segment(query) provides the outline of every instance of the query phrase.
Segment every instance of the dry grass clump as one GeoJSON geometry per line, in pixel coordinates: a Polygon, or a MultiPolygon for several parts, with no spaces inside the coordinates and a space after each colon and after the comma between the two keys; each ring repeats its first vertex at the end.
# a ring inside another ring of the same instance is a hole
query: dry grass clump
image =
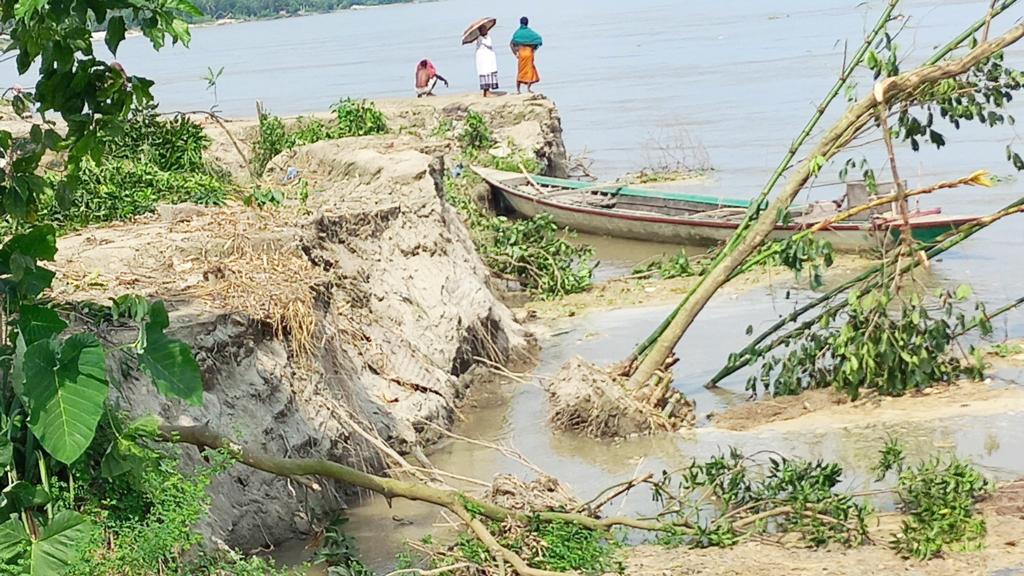
{"type": "Polygon", "coordinates": [[[314,286],[325,278],[324,271],[314,266],[302,251],[295,230],[281,225],[287,214],[268,215],[224,210],[215,212],[204,218],[195,218],[175,226],[206,237],[200,251],[193,251],[188,261],[193,264],[193,279],[199,281],[185,288],[184,293],[190,297],[221,309],[241,312],[272,327],[276,337],[286,339],[297,357],[309,357],[316,348],[314,340],[316,325],[314,286]]]}
{"type": "Polygon", "coordinates": [[[694,425],[695,419],[693,403],[679,392],[667,386],[649,386],[635,390],[627,389],[625,381],[577,357],[566,363],[554,379],[546,384],[551,406],[551,421],[554,429],[574,432],[600,439],[625,437],[675,431],[694,425]]]}
{"type": "Polygon", "coordinates": [[[68,259],[58,267],[67,281],[60,294],[102,302],[124,293],[138,293],[144,285],[144,296],[176,302],[186,300],[212,309],[241,313],[271,326],[276,336],[289,343],[296,357],[309,357],[316,349],[315,286],[326,279],[326,273],[312,264],[302,250],[298,214],[281,209],[270,212],[241,211],[230,208],[201,208],[190,206],[165,207],[168,213],[135,222],[85,230],[69,242],[68,259]]]}

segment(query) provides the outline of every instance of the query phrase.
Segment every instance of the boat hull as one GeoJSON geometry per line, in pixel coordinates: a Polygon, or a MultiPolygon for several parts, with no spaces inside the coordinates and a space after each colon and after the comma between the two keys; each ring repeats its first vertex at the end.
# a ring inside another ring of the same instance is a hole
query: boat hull
{"type": "MultiPolygon", "coordinates": [[[[728,240],[737,228],[737,223],[695,218],[684,218],[641,212],[625,211],[570,205],[546,200],[504,184],[493,171],[477,170],[480,174],[514,211],[526,217],[548,214],[558,225],[585,233],[678,245],[701,246],[718,245],[728,240]]],[[[898,223],[876,226],[868,222],[860,223],[839,223],[815,233],[816,238],[829,241],[834,250],[845,252],[868,252],[880,250],[895,243],[900,236],[898,223]]],[[[965,223],[972,221],[974,217],[936,218],[930,221],[912,223],[912,234],[916,240],[927,243],[965,223]]],[[[770,235],[770,239],[785,239],[800,231],[801,227],[780,225],[770,235]]]]}

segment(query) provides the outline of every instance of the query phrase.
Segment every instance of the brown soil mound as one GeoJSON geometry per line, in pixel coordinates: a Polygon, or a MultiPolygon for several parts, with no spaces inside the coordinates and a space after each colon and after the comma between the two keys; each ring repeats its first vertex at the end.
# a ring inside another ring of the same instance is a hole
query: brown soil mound
{"type": "Polygon", "coordinates": [[[550,419],[555,430],[575,432],[596,438],[616,438],[676,431],[695,424],[694,404],[675,390],[655,391],[646,389],[628,390],[624,382],[605,370],[576,357],[566,363],[554,379],[547,384],[551,410],[550,419]],[[661,396],[652,403],[652,396],[661,396]]]}
{"type": "Polygon", "coordinates": [[[720,413],[710,415],[709,418],[715,427],[736,431],[744,431],[764,424],[795,419],[816,411],[847,403],[849,399],[833,389],[808,391],[797,396],[783,396],[742,403],[731,407],[720,413]]]}

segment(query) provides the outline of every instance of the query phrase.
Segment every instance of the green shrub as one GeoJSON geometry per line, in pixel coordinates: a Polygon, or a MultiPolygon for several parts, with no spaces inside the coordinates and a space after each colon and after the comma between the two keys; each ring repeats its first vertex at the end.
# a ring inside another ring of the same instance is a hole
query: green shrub
{"type": "Polygon", "coordinates": [[[690,260],[685,250],[681,250],[674,255],[656,258],[634,268],[632,274],[639,275],[657,276],[663,279],[668,279],[703,275],[706,270],[706,264],[702,262],[695,266],[690,260]]]}
{"type": "Polygon", "coordinates": [[[222,205],[228,193],[228,186],[222,178],[205,172],[179,172],[165,171],[146,159],[137,160],[105,159],[99,165],[87,160],[82,165],[77,185],[71,186],[65,194],[63,207],[49,194],[41,198],[39,220],[55,223],[63,233],[95,224],[129,219],[154,211],[159,203],[194,203],[204,205],[222,205]]]}
{"type": "Polygon", "coordinates": [[[977,469],[956,457],[945,459],[935,457],[914,466],[907,466],[903,449],[897,440],[891,438],[880,452],[879,461],[875,467],[879,481],[891,473],[897,476],[896,494],[905,517],[902,522],[900,531],[893,539],[892,544],[901,554],[921,560],[932,558],[947,550],[976,550],[982,548],[987,530],[985,520],[977,508],[977,502],[991,489],[991,485],[977,469]]]}
{"type": "Polygon", "coordinates": [[[360,559],[358,549],[354,539],[344,532],[344,527],[348,520],[344,517],[339,517],[325,528],[321,545],[314,555],[313,563],[325,565],[328,576],[373,576],[373,572],[367,568],[360,559]]]}
{"type": "Polygon", "coordinates": [[[484,117],[475,111],[469,111],[465,120],[459,139],[465,153],[474,154],[490,150],[496,144],[491,131],[484,117]]]}
{"type": "MultiPolygon", "coordinates": [[[[183,115],[164,120],[150,110],[133,114],[122,130],[103,134],[104,154],[98,162],[88,159],[83,160],[75,173],[67,176],[51,173],[46,176],[48,187],[37,195],[35,209],[37,222],[54,224],[61,234],[96,224],[129,219],[151,212],[161,203],[193,203],[205,205],[218,205],[224,202],[231,188],[226,176],[217,172],[203,157],[211,142],[200,126],[183,115]]],[[[13,225],[5,221],[4,232],[14,231],[13,225]]]]}
{"type": "Polygon", "coordinates": [[[291,128],[287,127],[282,119],[265,112],[260,113],[257,136],[252,144],[251,166],[256,175],[262,175],[273,158],[286,151],[296,147],[326,140],[386,133],[388,129],[386,118],[371,102],[343,99],[332,107],[335,117],[334,123],[330,124],[314,118],[299,118],[291,128]]]}
{"type": "Polygon", "coordinates": [[[976,323],[985,334],[991,331],[982,306],[978,307],[979,317],[972,321],[954,305],[970,296],[970,289],[964,285],[954,293],[940,292],[933,302],[915,294],[904,297],[886,288],[861,294],[855,290],[848,295],[848,306],[824,316],[815,326],[808,327],[786,353],[765,359],[758,374],[748,379],[748,390],[756,392],[759,384],[772,395],[795,395],[805,390],[834,387],[856,400],[864,390],[872,390],[884,395],[897,396],[943,383],[952,383],[963,377],[981,377],[982,365],[979,358],[965,358],[957,354],[956,340],[969,324],[976,323]]]}
{"type": "Polygon", "coordinates": [[[500,276],[517,281],[525,290],[549,300],[584,291],[591,286],[593,248],[587,245],[575,245],[571,241],[575,234],[556,225],[549,215],[542,215],[527,219],[511,219],[486,213],[471,196],[470,191],[482,180],[470,171],[457,178],[451,176],[445,180],[445,198],[464,218],[471,232],[478,252],[486,265],[500,276]]]}
{"type": "Polygon", "coordinates": [[[258,120],[258,134],[252,144],[251,163],[253,170],[257,175],[262,175],[271,160],[286,150],[293,148],[296,144],[294,137],[289,134],[283,122],[279,117],[261,113],[258,120]]]}
{"type": "Polygon", "coordinates": [[[203,172],[207,170],[204,154],[211,142],[203,128],[185,116],[179,115],[164,120],[151,111],[135,113],[128,122],[123,132],[108,135],[104,143],[104,159],[116,160],[147,161],[164,172],[203,172]]]}
{"type": "Polygon", "coordinates": [[[388,129],[387,121],[385,115],[370,102],[353,100],[349,97],[340,101],[331,108],[336,116],[337,124],[332,135],[337,138],[373,135],[386,133],[388,129]]]}
{"type": "Polygon", "coordinates": [[[555,298],[584,291],[591,285],[592,267],[590,261],[594,250],[589,246],[576,246],[568,241],[575,235],[567,229],[562,229],[555,223],[550,215],[544,214],[527,219],[515,220],[499,216],[490,220],[486,228],[480,231],[484,241],[478,244],[479,253],[489,267],[500,274],[516,278],[522,287],[546,298],[555,298]]]}

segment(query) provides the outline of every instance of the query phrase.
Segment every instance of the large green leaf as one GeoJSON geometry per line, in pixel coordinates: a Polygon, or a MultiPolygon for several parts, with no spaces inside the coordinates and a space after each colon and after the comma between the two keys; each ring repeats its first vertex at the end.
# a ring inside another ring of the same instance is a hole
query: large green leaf
{"type": "Polygon", "coordinates": [[[12,513],[17,513],[29,508],[34,508],[45,505],[50,502],[51,498],[48,492],[42,487],[23,481],[17,481],[6,487],[0,495],[0,515],[5,517],[12,513]]]}
{"type": "Polygon", "coordinates": [[[0,472],[3,472],[13,462],[13,445],[7,435],[7,431],[2,431],[0,434],[0,472]]]}
{"type": "Polygon", "coordinates": [[[24,362],[25,352],[27,347],[23,337],[19,334],[15,343],[15,348],[11,376],[11,380],[12,386],[16,394],[20,397],[24,397],[24,362]]]}
{"type": "Polygon", "coordinates": [[[32,542],[31,553],[31,576],[51,576],[63,573],[69,565],[81,557],[84,545],[91,536],[93,529],[91,522],[84,516],[68,509],[57,513],[43,530],[40,538],[32,542]]]}
{"type": "Polygon", "coordinates": [[[146,345],[140,356],[140,362],[143,369],[153,380],[156,387],[163,395],[181,398],[194,405],[201,404],[203,390],[201,372],[189,346],[179,340],[170,338],[163,333],[169,325],[169,320],[165,305],[162,301],[155,301],[150,308],[150,319],[146,326],[146,345]]]}
{"type": "Polygon", "coordinates": [[[135,464],[130,457],[126,456],[120,448],[120,440],[115,440],[109,446],[101,462],[101,475],[105,478],[113,478],[121,475],[133,469],[135,464]]]}
{"type": "Polygon", "coordinates": [[[0,525],[0,562],[7,564],[13,559],[27,555],[30,559],[28,576],[54,576],[65,572],[69,566],[82,556],[84,546],[92,535],[94,527],[87,517],[70,510],[64,510],[57,513],[41,533],[38,539],[33,539],[26,531],[21,521],[16,516],[0,525]]]}
{"type": "Polygon", "coordinates": [[[116,55],[119,46],[125,37],[126,27],[124,16],[113,16],[107,23],[107,29],[105,35],[105,44],[112,54],[116,55]]]}
{"type": "Polygon", "coordinates": [[[51,225],[41,225],[34,227],[25,233],[14,236],[0,248],[0,273],[10,273],[10,259],[12,254],[19,253],[31,257],[36,260],[52,261],[56,254],[56,229],[51,225]]]}
{"type": "Polygon", "coordinates": [[[93,335],[79,334],[67,339],[59,349],[54,340],[39,341],[26,348],[23,364],[24,382],[23,395],[28,398],[30,410],[29,427],[53,458],[67,464],[74,462],[86,449],[92,441],[107,398],[108,388],[105,372],[105,355],[103,347],[93,335]]]}
{"type": "Polygon", "coordinates": [[[48,339],[61,333],[68,326],[52,308],[33,305],[21,305],[17,325],[21,334],[24,338],[27,345],[31,345],[38,341],[48,339]]]}
{"type": "Polygon", "coordinates": [[[41,11],[46,4],[46,0],[19,0],[15,5],[15,16],[20,19],[28,17],[37,11],[41,11]]]}
{"type": "Polygon", "coordinates": [[[0,563],[7,564],[9,560],[18,556],[26,552],[31,543],[31,540],[22,523],[17,517],[13,517],[0,525],[0,563]]]}

